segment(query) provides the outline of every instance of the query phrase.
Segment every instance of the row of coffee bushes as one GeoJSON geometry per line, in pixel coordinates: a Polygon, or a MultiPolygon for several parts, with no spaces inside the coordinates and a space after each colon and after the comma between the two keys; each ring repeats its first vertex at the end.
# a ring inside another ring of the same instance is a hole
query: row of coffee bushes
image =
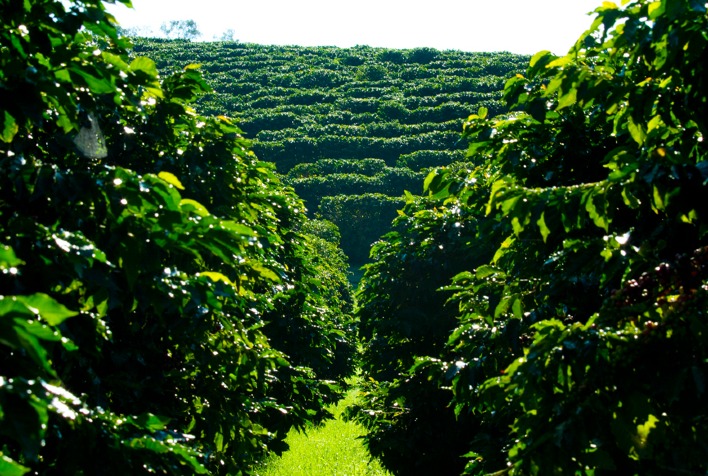
{"type": "MultiPolygon", "coordinates": [[[[484,106],[494,115],[505,110],[500,100],[506,77],[522,71],[529,58],[505,53],[474,53],[423,48],[398,50],[360,46],[352,48],[281,46],[271,46],[230,42],[199,43],[136,39],[136,51],[154,56],[162,72],[178,70],[188,63],[199,63],[214,91],[202,98],[199,106],[204,112],[233,115],[248,137],[254,139],[254,150],[260,158],[276,164],[277,169],[298,192],[305,194],[310,214],[322,213],[318,205],[323,197],[340,195],[379,194],[390,197],[401,197],[405,189],[417,194],[422,188],[422,171],[430,167],[446,165],[460,158],[464,147],[460,141],[463,119],[484,106]],[[287,173],[300,164],[316,164],[319,160],[359,161],[371,158],[382,159],[390,169],[383,175],[354,176],[338,173],[314,178],[311,167],[307,178],[287,173]]],[[[389,229],[388,223],[396,215],[382,202],[373,212],[385,226],[365,238],[374,240],[389,229]]],[[[367,256],[369,243],[359,250],[344,247],[348,255],[367,256]]]]}

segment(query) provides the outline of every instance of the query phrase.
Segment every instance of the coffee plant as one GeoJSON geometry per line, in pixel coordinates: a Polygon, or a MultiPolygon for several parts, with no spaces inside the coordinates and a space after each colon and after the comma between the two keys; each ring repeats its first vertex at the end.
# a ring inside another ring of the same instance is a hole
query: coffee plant
{"type": "Polygon", "coordinates": [[[703,474],[706,468],[706,361],[705,314],[708,286],[706,262],[706,121],[707,7],[705,2],[624,0],[621,6],[606,1],[595,12],[592,24],[565,57],[540,52],[531,59],[527,72],[508,79],[503,95],[511,113],[493,116],[486,107],[467,119],[463,132],[469,144],[466,168],[438,169],[425,180],[425,204],[411,197],[398,221],[402,228],[378,246],[364,277],[359,315],[366,346],[363,369],[370,382],[366,402],[356,416],[370,426],[369,446],[397,474],[412,474],[416,464],[435,459],[452,474],[703,474]],[[432,264],[423,250],[463,247],[449,258],[467,269],[454,275],[445,269],[423,286],[415,285],[407,270],[432,264]],[[441,225],[425,228],[431,221],[459,223],[468,235],[441,236],[441,225]],[[409,243],[421,243],[415,250],[402,249],[409,243]],[[378,359],[384,348],[392,353],[378,359]],[[397,454],[423,456],[405,459],[397,454]],[[427,431],[425,439],[414,431],[427,431]]]}
{"type": "Polygon", "coordinates": [[[98,474],[109,470],[116,474],[246,474],[268,449],[281,451],[287,429],[320,421],[339,390],[335,382],[352,370],[351,298],[346,277],[333,271],[341,267],[341,257],[334,252],[314,258],[309,251],[319,239],[307,229],[303,203],[277,177],[272,166],[257,159],[238,127],[226,116],[201,116],[192,107],[193,100],[210,89],[194,64],[161,78],[153,60],[129,54],[130,43],[117,34],[116,25],[100,0],[74,2],[3,0],[0,37],[0,337],[0,473],[5,474],[98,474]],[[335,295],[320,291],[324,287],[340,289],[335,295]]]}

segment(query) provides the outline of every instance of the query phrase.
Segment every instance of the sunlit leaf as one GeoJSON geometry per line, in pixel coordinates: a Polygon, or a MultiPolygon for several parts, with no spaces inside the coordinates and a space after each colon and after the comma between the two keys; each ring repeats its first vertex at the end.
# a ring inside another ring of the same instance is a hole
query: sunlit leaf
{"type": "Polygon", "coordinates": [[[14,117],[6,110],[2,114],[0,126],[1,133],[0,137],[4,142],[8,143],[12,141],[14,137],[19,131],[19,127],[14,117]]]}
{"type": "Polygon", "coordinates": [[[659,420],[656,416],[650,414],[645,422],[637,427],[638,444],[641,448],[645,445],[652,429],[656,428],[656,425],[659,420]]]}
{"type": "Polygon", "coordinates": [[[556,59],[550,62],[546,67],[549,68],[561,67],[571,63],[573,61],[571,56],[564,56],[556,59]]]}
{"type": "Polygon", "coordinates": [[[30,471],[30,469],[14,461],[5,455],[0,454],[0,474],[7,476],[22,476],[30,471]]]}
{"type": "Polygon", "coordinates": [[[552,56],[551,52],[547,50],[543,50],[538,52],[532,56],[529,63],[530,67],[536,67],[539,62],[546,63],[548,62],[548,56],[552,56]]]}
{"type": "Polygon", "coordinates": [[[186,190],[182,184],[178,178],[173,174],[169,172],[163,171],[158,173],[158,177],[180,190],[186,190]]]}
{"type": "Polygon", "coordinates": [[[652,190],[653,192],[653,199],[654,207],[658,210],[663,211],[665,207],[664,199],[662,194],[657,186],[653,186],[652,190]]]}
{"type": "Polygon", "coordinates": [[[574,88],[569,91],[561,95],[558,101],[557,111],[570,106],[576,103],[577,99],[577,90],[574,88]]]}
{"type": "Polygon", "coordinates": [[[545,219],[545,212],[546,211],[542,212],[537,222],[536,222],[538,226],[544,242],[546,242],[547,238],[550,234],[550,230],[546,224],[545,219]]]}
{"type": "Polygon", "coordinates": [[[134,72],[141,72],[151,77],[158,77],[158,72],[157,67],[155,63],[152,59],[145,57],[136,57],[130,64],[130,70],[134,72]]]}
{"type": "Polygon", "coordinates": [[[50,325],[58,325],[68,318],[78,315],[78,312],[70,310],[63,305],[48,295],[41,293],[37,293],[27,296],[16,296],[17,301],[26,305],[29,309],[38,314],[50,325]]]}
{"type": "Polygon", "coordinates": [[[238,223],[229,220],[225,220],[220,223],[222,228],[238,234],[244,236],[256,237],[257,233],[250,227],[246,225],[238,223]]]}
{"type": "Polygon", "coordinates": [[[18,258],[15,254],[14,250],[10,247],[5,245],[0,245],[0,270],[4,270],[21,265],[24,262],[18,258]]]}
{"type": "Polygon", "coordinates": [[[233,282],[229,278],[223,274],[218,272],[204,271],[199,273],[200,276],[204,276],[209,278],[213,281],[217,282],[220,281],[225,283],[231,286],[235,286],[233,282]]]}
{"type": "Polygon", "coordinates": [[[660,16],[664,13],[664,6],[663,2],[659,1],[655,1],[648,4],[648,11],[649,17],[653,20],[660,16]]]}
{"type": "Polygon", "coordinates": [[[631,136],[639,145],[643,145],[646,139],[646,133],[644,129],[641,125],[634,122],[634,121],[630,114],[627,119],[627,127],[629,132],[631,136]]]}
{"type": "Polygon", "coordinates": [[[478,279],[483,279],[495,274],[500,274],[502,278],[505,276],[503,270],[497,267],[489,265],[483,265],[478,267],[475,271],[475,277],[478,279]]]}
{"type": "Polygon", "coordinates": [[[276,282],[280,282],[280,277],[272,270],[258,263],[254,263],[250,266],[256,271],[263,277],[272,281],[276,282]]]}
{"type": "Polygon", "coordinates": [[[203,205],[196,201],[191,199],[181,199],[180,203],[180,207],[183,211],[188,212],[192,212],[200,216],[204,217],[209,215],[208,211],[203,205]]]}

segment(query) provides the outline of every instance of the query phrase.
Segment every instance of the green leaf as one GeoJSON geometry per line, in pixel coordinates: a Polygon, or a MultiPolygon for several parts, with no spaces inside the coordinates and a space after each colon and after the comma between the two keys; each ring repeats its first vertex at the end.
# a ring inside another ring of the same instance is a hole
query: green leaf
{"type": "Polygon", "coordinates": [[[545,211],[541,213],[540,217],[537,222],[536,222],[539,227],[544,243],[547,241],[547,238],[550,234],[550,230],[546,224],[545,219],[545,211]]]}
{"type": "Polygon", "coordinates": [[[558,101],[558,105],[556,109],[559,110],[570,106],[576,103],[577,99],[577,90],[578,89],[574,88],[569,91],[565,93],[560,97],[558,101]]]}
{"type": "MultiPolygon", "coordinates": [[[[10,392],[15,394],[15,398],[7,399],[2,395],[3,404],[12,402],[11,408],[6,407],[1,432],[5,441],[9,438],[14,441],[13,447],[20,450],[24,461],[36,461],[44,443],[44,437],[48,420],[48,407],[51,401],[43,390],[42,385],[36,380],[19,379],[14,379],[10,392]]],[[[10,458],[0,458],[3,463],[15,463],[10,458]]],[[[11,471],[15,471],[14,465],[9,464],[11,471]]],[[[3,444],[3,449],[7,448],[3,444]]]]}
{"type": "Polygon", "coordinates": [[[475,271],[475,277],[478,279],[483,279],[492,275],[497,274],[502,275],[500,276],[505,277],[505,273],[499,268],[494,266],[488,265],[483,265],[478,267],[475,271]]]}
{"type": "Polygon", "coordinates": [[[94,243],[89,240],[80,232],[75,232],[61,231],[52,235],[53,240],[58,248],[65,252],[85,258],[90,262],[96,260],[103,263],[107,263],[107,258],[104,252],[96,247],[94,243]]]}
{"type": "Polygon", "coordinates": [[[607,231],[609,227],[609,222],[608,217],[604,214],[604,210],[599,210],[595,203],[595,199],[602,195],[598,193],[594,193],[594,191],[590,191],[585,193],[585,208],[595,225],[607,231]]]}
{"type": "Polygon", "coordinates": [[[0,454],[0,473],[4,476],[22,476],[31,470],[30,469],[14,461],[8,457],[4,455],[0,454]]]}
{"type": "Polygon", "coordinates": [[[631,136],[640,146],[643,145],[646,139],[646,133],[644,129],[641,125],[634,122],[633,118],[629,114],[628,119],[627,126],[631,136]]]}
{"type": "Polygon", "coordinates": [[[195,474],[209,474],[209,472],[195,457],[193,452],[181,445],[177,444],[170,440],[166,443],[147,436],[136,438],[121,442],[125,445],[131,448],[145,450],[153,452],[157,454],[174,454],[179,457],[188,464],[195,474]]]}
{"type": "Polygon", "coordinates": [[[533,55],[528,65],[533,68],[540,62],[543,64],[547,64],[549,61],[549,57],[553,56],[550,51],[546,50],[542,50],[533,55]]]}
{"type": "Polygon", "coordinates": [[[428,191],[430,191],[431,183],[432,185],[433,180],[440,176],[439,175],[436,171],[433,171],[428,174],[424,180],[423,185],[423,190],[427,192],[428,191]]]}
{"type": "Polygon", "coordinates": [[[165,429],[171,420],[169,417],[161,416],[150,413],[145,413],[138,416],[129,417],[127,420],[137,426],[144,429],[154,432],[165,429]]]}
{"type": "Polygon", "coordinates": [[[30,334],[42,340],[49,341],[59,341],[63,338],[59,332],[40,322],[35,320],[31,321],[23,321],[15,320],[16,324],[20,325],[30,334]]]}
{"type": "Polygon", "coordinates": [[[660,115],[655,115],[649,122],[647,126],[649,132],[650,132],[660,126],[663,125],[663,121],[660,115]]]}
{"type": "Polygon", "coordinates": [[[248,226],[241,224],[229,220],[225,220],[220,222],[221,227],[224,229],[242,236],[256,237],[257,233],[253,229],[248,226]]]}
{"type": "Polygon", "coordinates": [[[20,301],[18,301],[16,296],[0,296],[0,317],[5,316],[13,317],[22,316],[28,319],[31,319],[35,317],[35,313],[33,312],[25,305],[20,301]]]}
{"type": "Polygon", "coordinates": [[[649,414],[646,421],[642,424],[637,426],[637,435],[639,440],[637,443],[641,446],[645,445],[651,431],[653,429],[656,427],[656,423],[660,420],[652,414],[649,414]]]}
{"type": "Polygon", "coordinates": [[[124,61],[123,57],[106,51],[103,51],[101,55],[105,62],[110,65],[120,70],[121,71],[125,71],[130,69],[129,65],[124,61]]]}
{"type": "Polygon", "coordinates": [[[508,236],[502,243],[497,250],[492,260],[493,263],[497,263],[499,259],[501,259],[507,252],[512,245],[516,240],[514,236],[508,236]]]}
{"type": "Polygon", "coordinates": [[[226,276],[223,274],[218,272],[204,271],[199,273],[199,276],[203,276],[207,277],[216,282],[220,281],[225,283],[233,287],[235,287],[234,283],[226,276]]]}
{"type": "Polygon", "coordinates": [[[655,184],[653,187],[653,200],[654,206],[656,210],[663,211],[665,207],[665,204],[661,193],[655,184]]]}
{"type": "Polygon", "coordinates": [[[12,248],[4,245],[0,245],[0,270],[4,270],[21,265],[23,261],[17,258],[12,248]]]}
{"type": "Polygon", "coordinates": [[[653,20],[664,14],[665,10],[663,2],[659,1],[655,1],[648,4],[648,14],[650,19],[653,20]]]}
{"type": "Polygon", "coordinates": [[[70,83],[71,81],[71,77],[69,72],[67,68],[63,68],[56,70],[54,73],[55,77],[59,82],[66,83],[70,83]]]}
{"type": "Polygon", "coordinates": [[[572,63],[573,59],[571,56],[564,56],[556,59],[550,62],[546,67],[549,68],[561,67],[566,65],[572,63]]]}
{"type": "Polygon", "coordinates": [[[500,192],[507,188],[508,184],[505,180],[496,180],[492,185],[491,190],[489,194],[489,198],[486,209],[486,215],[490,215],[497,206],[497,196],[503,194],[500,192]]]}
{"type": "Polygon", "coordinates": [[[116,89],[110,80],[94,76],[83,69],[75,66],[70,67],[70,72],[83,78],[90,91],[96,94],[104,94],[114,92],[116,89]]]}
{"type": "Polygon", "coordinates": [[[205,217],[210,215],[209,211],[203,205],[196,201],[191,199],[181,199],[179,204],[181,209],[185,212],[192,212],[200,216],[205,217]]]}
{"type": "Polygon", "coordinates": [[[152,78],[158,78],[158,71],[157,67],[155,63],[152,59],[145,57],[136,57],[130,64],[130,70],[135,73],[136,72],[141,72],[147,75],[152,78]]]}
{"type": "Polygon", "coordinates": [[[180,190],[186,190],[182,184],[178,178],[173,174],[169,172],[161,171],[163,172],[159,172],[158,177],[168,183],[180,190]]]}
{"type": "MultiPolygon", "coordinates": [[[[21,309],[12,309],[12,313],[6,313],[7,306],[0,305],[0,326],[0,343],[13,349],[22,350],[25,356],[30,358],[36,365],[50,376],[55,377],[55,373],[50,364],[48,358],[48,352],[38,337],[33,332],[31,321],[32,314],[25,308],[24,314],[21,309]],[[15,314],[14,319],[8,319],[11,314],[15,314]]],[[[23,306],[19,302],[16,306],[23,306]]]]}
{"type": "Polygon", "coordinates": [[[19,127],[14,117],[7,111],[3,111],[3,113],[1,117],[2,121],[0,124],[0,129],[1,133],[0,137],[4,142],[8,143],[12,141],[14,137],[19,131],[19,127]]]}
{"type": "Polygon", "coordinates": [[[39,293],[27,296],[17,296],[17,301],[21,302],[27,306],[30,310],[38,314],[50,325],[58,325],[68,318],[78,315],[78,312],[72,311],[46,294],[39,293]]]}
{"type": "Polygon", "coordinates": [[[512,310],[513,314],[516,319],[521,319],[523,316],[523,304],[519,296],[520,295],[515,295],[515,299],[513,301],[512,306],[512,310]]]}
{"type": "Polygon", "coordinates": [[[252,263],[251,268],[258,272],[261,276],[272,281],[276,282],[280,282],[280,277],[272,270],[264,266],[259,263],[252,263]]]}
{"type": "Polygon", "coordinates": [[[629,188],[626,187],[622,189],[621,194],[624,202],[628,207],[633,208],[638,208],[641,204],[641,202],[634,194],[629,188]]]}
{"type": "Polygon", "coordinates": [[[496,307],[494,311],[494,319],[498,318],[506,313],[510,306],[510,301],[511,297],[509,296],[504,296],[499,302],[496,307]]]}

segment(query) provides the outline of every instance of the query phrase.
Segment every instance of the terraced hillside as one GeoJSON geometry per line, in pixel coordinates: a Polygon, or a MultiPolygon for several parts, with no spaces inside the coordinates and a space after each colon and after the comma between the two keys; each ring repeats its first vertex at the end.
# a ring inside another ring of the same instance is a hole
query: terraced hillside
{"type": "Polygon", "coordinates": [[[150,39],[137,39],[135,51],[153,57],[162,71],[173,71],[193,63],[200,64],[214,92],[200,99],[201,113],[236,117],[239,126],[254,143],[254,150],[260,158],[275,163],[278,170],[306,202],[309,214],[318,215],[337,224],[342,234],[341,245],[355,268],[366,261],[370,244],[388,230],[391,221],[402,204],[404,190],[419,194],[429,167],[443,166],[463,158],[465,146],[459,139],[463,120],[483,106],[495,115],[503,109],[500,99],[505,80],[527,65],[528,57],[503,53],[473,53],[422,48],[398,50],[362,46],[347,49],[332,47],[269,46],[230,42],[196,43],[150,39]]]}

